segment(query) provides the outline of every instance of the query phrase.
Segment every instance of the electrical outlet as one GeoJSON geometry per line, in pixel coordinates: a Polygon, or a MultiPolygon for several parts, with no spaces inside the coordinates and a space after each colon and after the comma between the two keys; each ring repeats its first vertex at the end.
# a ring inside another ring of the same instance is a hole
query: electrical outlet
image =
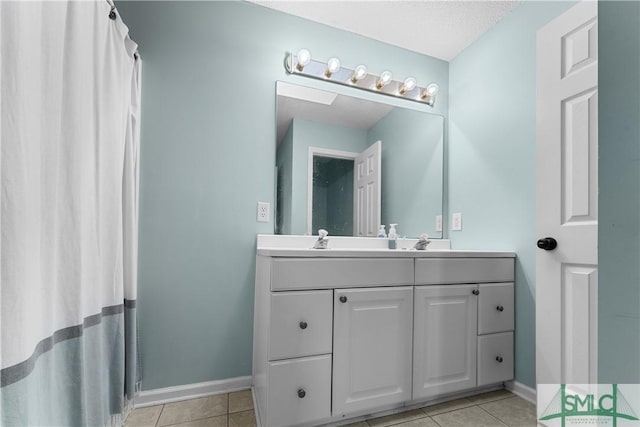
{"type": "Polygon", "coordinates": [[[437,215],[435,219],[435,231],[438,232],[442,232],[443,230],[443,219],[442,215],[437,215]]]}
{"type": "Polygon", "coordinates": [[[270,203],[266,202],[258,202],[257,207],[257,221],[260,222],[269,222],[270,220],[270,203]]]}
{"type": "Polygon", "coordinates": [[[461,231],[462,229],[462,213],[453,213],[452,215],[451,230],[454,231],[461,231]]]}

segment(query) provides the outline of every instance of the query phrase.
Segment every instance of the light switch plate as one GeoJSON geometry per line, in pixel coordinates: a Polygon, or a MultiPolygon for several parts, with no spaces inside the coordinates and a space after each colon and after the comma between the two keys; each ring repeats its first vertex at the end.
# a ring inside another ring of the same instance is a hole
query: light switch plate
{"type": "Polygon", "coordinates": [[[461,231],[462,229],[462,213],[453,213],[452,215],[451,228],[452,231],[461,231]]]}
{"type": "Polygon", "coordinates": [[[266,202],[258,202],[257,207],[257,221],[260,222],[269,222],[270,220],[270,203],[266,202]]]}
{"type": "Polygon", "coordinates": [[[442,232],[443,230],[443,219],[442,215],[437,215],[435,221],[435,231],[438,232],[442,232]]]}

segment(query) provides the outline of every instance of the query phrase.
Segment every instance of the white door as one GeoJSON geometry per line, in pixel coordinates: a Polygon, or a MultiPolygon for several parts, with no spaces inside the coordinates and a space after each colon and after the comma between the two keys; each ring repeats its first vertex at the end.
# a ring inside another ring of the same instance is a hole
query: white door
{"type": "Polygon", "coordinates": [[[414,328],[413,399],[421,399],[476,387],[476,354],[477,320],[477,285],[446,285],[444,286],[419,286],[415,288],[414,328]]]}
{"type": "Polygon", "coordinates": [[[598,149],[597,102],[597,1],[583,1],[539,30],[537,36],[537,233],[539,239],[536,261],[536,365],[537,383],[596,383],[597,359],[597,228],[598,224],[597,201],[598,190],[597,157],[598,149]],[[553,242],[544,238],[554,238],[558,246],[552,250],[553,242]]]}
{"type": "Polygon", "coordinates": [[[375,236],[381,221],[380,201],[381,197],[381,141],[378,141],[357,156],[355,160],[354,181],[354,236],[375,236]]]}
{"type": "Polygon", "coordinates": [[[411,377],[413,301],[413,287],[390,287],[388,288],[336,289],[334,293],[334,337],[333,360],[333,416],[378,408],[382,406],[411,400],[411,377]]]}

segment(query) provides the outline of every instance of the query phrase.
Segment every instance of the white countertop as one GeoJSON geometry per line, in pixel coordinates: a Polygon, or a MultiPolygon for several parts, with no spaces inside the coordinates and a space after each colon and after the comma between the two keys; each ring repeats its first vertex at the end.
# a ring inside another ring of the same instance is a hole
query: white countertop
{"type": "Polygon", "coordinates": [[[509,251],[463,250],[450,250],[450,240],[433,239],[426,250],[416,250],[412,247],[418,239],[397,239],[398,249],[392,250],[386,248],[388,239],[329,236],[328,249],[311,249],[318,236],[303,236],[257,235],[257,252],[258,256],[281,257],[308,257],[379,258],[516,258],[515,252],[509,251]]]}
{"type": "Polygon", "coordinates": [[[405,250],[399,249],[394,250],[384,249],[313,249],[288,248],[258,248],[257,254],[261,256],[278,257],[316,257],[371,258],[515,258],[515,252],[495,251],[459,250],[421,250],[409,249],[405,250]]]}

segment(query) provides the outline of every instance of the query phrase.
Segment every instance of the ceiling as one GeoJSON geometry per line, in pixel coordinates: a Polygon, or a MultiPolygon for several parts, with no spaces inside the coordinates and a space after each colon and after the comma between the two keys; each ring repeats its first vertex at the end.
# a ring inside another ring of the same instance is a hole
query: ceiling
{"type": "Polygon", "coordinates": [[[336,1],[304,0],[286,1],[250,0],[254,3],[313,21],[358,34],[423,54],[449,61],[494,25],[517,5],[519,1],[502,1],[470,0],[466,1],[444,0],[382,0],[364,1],[360,0],[336,1]]]}

